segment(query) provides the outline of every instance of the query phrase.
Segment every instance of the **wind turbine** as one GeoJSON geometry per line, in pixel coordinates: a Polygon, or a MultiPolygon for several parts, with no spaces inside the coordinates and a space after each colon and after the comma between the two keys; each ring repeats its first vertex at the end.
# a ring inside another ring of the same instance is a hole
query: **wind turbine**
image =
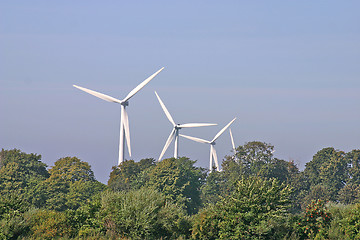
{"type": "Polygon", "coordinates": [[[217,171],[220,171],[215,148],[216,142],[215,142],[220,136],[236,119],[235,117],[233,120],[228,123],[225,127],[218,132],[214,138],[210,141],[199,138],[188,136],[180,134],[180,136],[184,137],[197,142],[208,144],[210,144],[210,171],[212,172],[213,163],[213,159],[214,159],[215,165],[217,171]]]}
{"type": "Polygon", "coordinates": [[[233,147],[234,157],[236,161],[237,159],[236,152],[237,154],[236,148],[234,142],[234,141],[233,137],[232,132],[230,127],[229,130],[232,146],[233,147]]]}
{"type": "Polygon", "coordinates": [[[158,161],[160,161],[170,144],[174,138],[175,136],[174,156],[174,158],[178,158],[179,140],[179,130],[182,128],[200,127],[205,126],[211,126],[216,125],[218,124],[208,123],[192,123],[180,124],[176,124],[169,112],[160,98],[156,91],[155,92],[155,93],[160,104],[164,112],[168,119],[172,124],[173,125],[173,129],[170,134],[160,155],[158,161]]]}
{"type": "Polygon", "coordinates": [[[76,85],[72,85],[75,87],[90,94],[109,102],[117,103],[121,105],[121,111],[120,130],[119,153],[118,165],[124,161],[124,154],[125,146],[124,137],[126,137],[126,139],[129,155],[131,157],[130,135],[128,115],[126,111],[126,108],[129,104],[129,99],[132,97],[139,91],[147,84],[159,73],[165,68],[163,67],[152,75],[146,79],[131,91],[128,94],[123,100],[120,100],[112,97],[92,90],[82,87],[76,85]]]}

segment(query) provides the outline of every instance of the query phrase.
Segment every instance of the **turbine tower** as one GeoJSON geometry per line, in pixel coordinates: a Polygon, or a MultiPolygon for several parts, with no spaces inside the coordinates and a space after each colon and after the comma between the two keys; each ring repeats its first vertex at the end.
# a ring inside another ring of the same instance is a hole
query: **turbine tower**
{"type": "Polygon", "coordinates": [[[75,85],[72,85],[75,87],[90,94],[102,99],[106,101],[120,104],[121,108],[120,132],[119,151],[118,165],[124,161],[124,157],[125,143],[124,138],[127,138],[126,139],[129,155],[131,157],[130,135],[128,115],[126,111],[126,107],[128,106],[129,99],[132,97],[139,91],[147,84],[159,73],[165,68],[163,67],[152,75],[146,79],[136,87],[122,100],[117,99],[112,97],[92,90],[75,85]]]}
{"type": "Polygon", "coordinates": [[[160,104],[164,112],[168,119],[172,124],[173,125],[173,129],[170,134],[160,155],[158,160],[159,162],[162,158],[167,149],[174,138],[175,136],[174,156],[174,158],[178,158],[179,142],[179,130],[182,128],[200,127],[205,126],[213,126],[218,124],[208,123],[194,123],[180,124],[176,124],[169,112],[160,98],[156,91],[155,92],[155,93],[160,104]]]}
{"type": "Polygon", "coordinates": [[[214,138],[210,141],[199,138],[188,136],[180,134],[180,136],[184,137],[197,142],[208,144],[210,144],[210,172],[212,172],[213,164],[213,160],[214,158],[215,166],[217,171],[220,171],[215,148],[216,142],[215,142],[220,136],[236,119],[235,117],[233,120],[228,123],[225,127],[218,132],[214,138]]]}

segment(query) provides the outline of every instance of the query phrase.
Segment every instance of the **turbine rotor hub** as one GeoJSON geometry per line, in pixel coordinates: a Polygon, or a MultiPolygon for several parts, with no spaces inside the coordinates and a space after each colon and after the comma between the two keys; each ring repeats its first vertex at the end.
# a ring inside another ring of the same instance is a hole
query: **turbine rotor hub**
{"type": "Polygon", "coordinates": [[[125,106],[125,107],[129,105],[129,102],[127,101],[123,102],[121,102],[121,105],[125,106]]]}

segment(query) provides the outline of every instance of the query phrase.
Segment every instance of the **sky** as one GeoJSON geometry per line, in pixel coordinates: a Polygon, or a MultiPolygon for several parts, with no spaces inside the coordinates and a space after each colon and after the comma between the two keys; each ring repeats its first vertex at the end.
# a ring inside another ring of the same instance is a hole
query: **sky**
{"type": "MultiPolygon", "coordinates": [[[[91,165],[97,179],[106,184],[112,167],[117,164],[119,135],[120,106],[97,98],[71,86],[75,84],[121,99],[146,78],[162,67],[166,68],[130,100],[128,110],[131,136],[132,158],[125,152],[125,159],[158,158],[172,127],[162,110],[153,91],[157,91],[176,123],[202,122],[217,123],[217,126],[192,129],[182,129],[180,133],[210,140],[233,118],[238,117],[231,127],[237,147],[255,139],[275,146],[275,157],[286,160],[294,160],[302,170],[315,153],[326,146],[347,152],[360,147],[360,1],[166,1],[47,1],[43,0],[25,1],[0,1],[0,148],[9,149],[17,148],[25,152],[41,154],[42,160],[50,167],[61,157],[75,156],[91,165]]],[[[196,166],[209,167],[209,146],[181,138],[179,154],[197,161],[196,166]]],[[[217,141],[216,148],[219,160],[232,154],[230,136],[227,130],[217,141]]],[[[174,148],[172,143],[164,157],[172,157],[174,148]]]]}

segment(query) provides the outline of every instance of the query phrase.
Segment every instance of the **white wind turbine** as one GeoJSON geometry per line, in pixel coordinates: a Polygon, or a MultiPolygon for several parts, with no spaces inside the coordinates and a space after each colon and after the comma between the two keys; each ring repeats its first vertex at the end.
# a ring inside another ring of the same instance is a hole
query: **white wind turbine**
{"type": "Polygon", "coordinates": [[[158,160],[159,162],[162,158],[167,149],[174,138],[175,136],[174,156],[174,158],[178,158],[179,140],[179,130],[182,128],[200,127],[205,126],[213,126],[218,124],[208,123],[192,123],[180,124],[176,124],[169,112],[160,98],[156,91],[155,92],[155,93],[162,108],[169,121],[173,124],[173,129],[170,134],[160,155],[158,160]]]}
{"type": "Polygon", "coordinates": [[[220,171],[215,148],[216,142],[215,142],[220,136],[236,119],[235,117],[234,119],[227,124],[223,129],[218,132],[214,138],[210,141],[199,138],[188,136],[180,134],[180,136],[184,137],[197,142],[208,144],[210,144],[210,170],[212,173],[213,164],[213,160],[214,158],[215,166],[217,171],[220,171]]]}
{"type": "Polygon", "coordinates": [[[163,67],[152,75],[146,79],[136,87],[122,100],[120,100],[104,94],[88,89],[76,85],[72,85],[75,87],[90,94],[109,102],[117,103],[121,105],[121,111],[120,130],[119,153],[118,165],[124,161],[124,154],[125,146],[124,137],[126,137],[126,139],[129,155],[131,157],[130,135],[128,115],[126,111],[126,107],[127,107],[129,103],[128,102],[131,97],[132,97],[139,91],[147,84],[159,73],[165,68],[163,67]]]}

